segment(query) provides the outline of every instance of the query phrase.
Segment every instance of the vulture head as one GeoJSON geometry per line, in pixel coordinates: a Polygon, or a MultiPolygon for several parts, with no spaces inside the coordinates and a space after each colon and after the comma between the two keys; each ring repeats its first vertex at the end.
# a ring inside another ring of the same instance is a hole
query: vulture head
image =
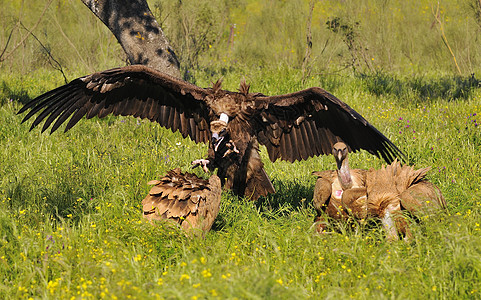
{"type": "Polygon", "coordinates": [[[52,133],[67,121],[65,132],[83,118],[104,117],[110,114],[143,118],[157,123],[166,128],[176,131],[198,143],[209,143],[208,158],[194,161],[194,165],[202,165],[205,172],[217,170],[225,187],[233,189],[236,194],[254,199],[275,191],[265,171],[259,153],[259,144],[264,145],[272,162],[280,159],[292,162],[332,153],[332,148],[337,141],[343,141],[349,145],[350,151],[365,150],[391,163],[396,157],[403,158],[402,152],[386,137],[351,107],[323,89],[315,87],[282,95],[270,96],[249,92],[249,87],[244,81],[237,92],[222,90],[220,80],[209,88],[203,88],[142,65],[132,65],[95,73],[75,79],[67,84],[40,95],[20,109],[19,113],[27,112],[23,122],[38,114],[29,129],[32,129],[44,121],[42,131],[50,127],[52,133]]]}
{"type": "Polygon", "coordinates": [[[338,142],[333,146],[332,151],[332,153],[335,158],[337,164],[337,168],[340,169],[342,165],[345,160],[347,161],[348,153],[348,148],[346,144],[342,142],[338,142]]]}
{"type": "Polygon", "coordinates": [[[228,122],[228,118],[227,114],[223,113],[222,112],[219,120],[212,121],[210,124],[210,129],[212,134],[211,143],[213,147],[215,152],[218,152],[219,148],[219,146],[226,143],[229,139],[229,135],[227,126],[228,122]]]}
{"type": "Polygon", "coordinates": [[[337,142],[332,149],[332,153],[334,156],[336,161],[338,178],[342,188],[344,190],[351,188],[353,184],[351,175],[351,171],[349,167],[348,160],[348,148],[346,144],[342,142],[337,142]]]}

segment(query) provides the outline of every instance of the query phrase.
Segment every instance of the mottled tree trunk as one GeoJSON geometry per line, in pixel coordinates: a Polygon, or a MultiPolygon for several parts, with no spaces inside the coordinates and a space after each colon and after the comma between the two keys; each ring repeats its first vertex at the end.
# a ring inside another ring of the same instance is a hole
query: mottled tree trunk
{"type": "Polygon", "coordinates": [[[146,0],[81,0],[109,29],[115,36],[124,50],[131,64],[143,64],[174,76],[180,77],[179,64],[178,60],[163,32],[150,10],[146,0]]]}

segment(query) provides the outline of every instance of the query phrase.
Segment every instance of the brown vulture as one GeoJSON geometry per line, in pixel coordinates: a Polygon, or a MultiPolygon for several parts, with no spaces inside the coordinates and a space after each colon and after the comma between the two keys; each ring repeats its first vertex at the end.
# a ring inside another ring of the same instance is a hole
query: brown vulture
{"type": "Polygon", "coordinates": [[[396,160],[389,165],[378,170],[369,170],[366,176],[366,189],[368,205],[368,214],[380,218],[387,233],[387,240],[395,240],[399,239],[398,233],[403,235],[406,240],[409,240],[411,236],[408,223],[403,216],[403,211],[406,211],[412,215],[417,217],[432,213],[446,208],[446,202],[439,188],[430,182],[425,178],[430,167],[415,170],[412,166],[402,166],[400,162],[396,160]]]}
{"type": "Polygon", "coordinates": [[[53,124],[51,132],[55,130],[71,116],[64,130],[71,129],[83,116],[90,118],[96,116],[102,118],[109,114],[146,118],[174,131],[179,130],[184,137],[188,136],[196,142],[209,143],[208,159],[196,160],[193,164],[202,165],[205,170],[218,168],[218,174],[225,188],[232,189],[235,194],[247,196],[254,200],[269,193],[273,193],[274,189],[264,169],[259,153],[259,143],[266,146],[271,162],[280,159],[292,162],[330,153],[333,145],[340,140],[350,145],[350,152],[364,149],[390,163],[396,157],[403,157],[402,152],[388,139],[353,109],[323,89],[316,87],[284,95],[270,96],[249,92],[249,86],[243,82],[238,92],[222,90],[219,81],[210,88],[202,88],[142,65],[133,65],[91,74],[77,79],[37,97],[23,107],[19,113],[30,110],[23,120],[24,121],[39,113],[32,125],[31,129],[44,120],[43,131],[53,124]]]}
{"type": "Polygon", "coordinates": [[[315,218],[316,228],[319,233],[323,232],[327,224],[324,218],[325,213],[330,217],[337,220],[347,218],[349,214],[343,201],[350,200],[349,207],[359,206],[355,211],[364,211],[366,198],[365,186],[366,174],[367,170],[357,169],[350,169],[348,162],[348,148],[345,143],[339,142],[332,147],[332,153],[335,158],[337,166],[337,170],[330,170],[314,172],[312,174],[318,177],[314,190],[313,201],[313,205],[318,213],[315,218]]]}
{"type": "Polygon", "coordinates": [[[219,211],[221,196],[221,183],[218,176],[213,175],[207,180],[198,177],[194,174],[188,173],[183,173],[177,168],[172,170],[168,171],[166,175],[158,180],[151,180],[148,184],[154,185],[142,202],[143,208],[143,217],[152,222],[155,220],[170,220],[178,224],[187,233],[194,235],[204,235],[210,230],[219,211]]]}
{"type": "Polygon", "coordinates": [[[331,170],[312,173],[318,177],[314,191],[313,204],[319,214],[315,217],[316,230],[321,233],[326,226],[325,215],[335,219],[344,219],[351,215],[355,219],[380,218],[389,240],[397,240],[399,232],[407,239],[411,236],[408,225],[402,214],[404,210],[415,216],[419,216],[446,208],[446,202],[438,187],[428,181],[425,177],[430,168],[424,168],[416,170],[410,166],[402,166],[400,162],[395,160],[389,165],[378,170],[350,169],[348,163],[348,152],[347,147],[344,143],[340,142],[334,145],[332,152],[335,157],[337,165],[337,170],[331,170]]]}

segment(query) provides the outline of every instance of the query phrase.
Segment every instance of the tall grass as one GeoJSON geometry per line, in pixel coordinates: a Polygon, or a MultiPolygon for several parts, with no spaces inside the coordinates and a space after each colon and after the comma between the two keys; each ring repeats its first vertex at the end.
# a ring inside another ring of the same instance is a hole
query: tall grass
{"type": "MultiPolygon", "coordinates": [[[[312,56],[309,63],[313,74],[324,76],[345,69],[359,73],[386,72],[390,74],[451,74],[457,71],[452,55],[444,43],[447,42],[454,54],[462,76],[480,72],[481,61],[479,13],[477,0],[453,1],[440,1],[439,6],[439,19],[443,27],[443,32],[434,15],[438,4],[431,1],[339,1],[316,1],[313,12],[311,26],[312,40],[312,56]]],[[[184,69],[194,73],[197,69],[259,68],[279,64],[287,64],[291,67],[300,68],[305,56],[309,0],[279,1],[264,1],[252,0],[242,1],[202,0],[193,2],[170,0],[149,0],[149,4],[181,60],[184,69]]],[[[0,68],[4,71],[25,73],[40,68],[58,68],[57,60],[65,70],[85,73],[125,64],[125,56],[114,37],[98,19],[78,0],[53,0],[38,26],[24,43],[20,43],[40,17],[38,11],[42,11],[46,5],[45,1],[35,0],[27,1],[2,1],[0,45],[2,50],[12,32],[6,54],[12,54],[0,64],[0,68]]]]}
{"type": "MultiPolygon", "coordinates": [[[[317,236],[311,227],[315,212],[311,204],[314,182],[311,171],[335,168],[332,157],[320,157],[297,163],[269,162],[265,148],[261,153],[277,193],[252,203],[225,192],[222,197],[221,210],[212,230],[204,239],[189,239],[171,227],[154,227],[142,221],[140,203],[150,187],[145,184],[175,166],[189,171],[191,160],[205,156],[206,148],[152,123],[131,118],[114,118],[83,120],[67,133],[41,134],[38,128],[29,132],[29,124],[19,124],[22,117],[15,114],[21,105],[15,97],[5,99],[0,109],[0,274],[0,298],[72,298],[85,299],[108,298],[174,299],[259,298],[299,299],[340,297],[369,298],[473,298],[481,297],[479,282],[481,256],[479,143],[481,135],[477,120],[481,95],[476,88],[461,99],[413,99],[402,93],[375,94],[369,89],[359,88],[366,79],[356,77],[334,78],[321,81],[310,77],[307,85],[328,85],[340,97],[361,113],[403,150],[417,167],[433,166],[428,178],[440,187],[448,202],[448,212],[413,223],[414,239],[411,243],[397,242],[387,243],[381,227],[376,224],[332,223],[327,235],[317,236]]],[[[297,89],[301,83],[300,72],[281,69],[272,71],[255,71],[249,74],[254,91],[275,94],[297,89]]],[[[351,154],[351,165],[361,168],[379,167],[383,162],[365,152],[351,154]]],[[[33,79],[25,94],[28,99],[43,91],[37,86],[47,85],[48,73],[33,79]]],[[[229,73],[225,79],[227,88],[234,89],[242,73],[229,73]]],[[[18,86],[17,76],[3,76],[4,86],[14,91],[18,86]]],[[[200,83],[209,83],[210,73],[198,78],[200,83]]],[[[59,76],[52,76],[53,82],[62,80],[59,76]]],[[[411,84],[401,78],[402,87],[411,84]]],[[[200,176],[206,176],[199,170],[193,170],[200,176]]]]}

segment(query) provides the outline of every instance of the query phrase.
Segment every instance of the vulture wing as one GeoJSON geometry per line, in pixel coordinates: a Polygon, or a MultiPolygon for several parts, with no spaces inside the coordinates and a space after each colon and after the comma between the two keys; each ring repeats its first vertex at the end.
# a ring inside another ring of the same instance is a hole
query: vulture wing
{"type": "Polygon", "coordinates": [[[363,149],[389,162],[393,161],[395,157],[404,158],[404,154],[387,138],[358,113],[345,103],[321,88],[315,87],[301,91],[284,95],[273,96],[255,95],[256,103],[259,113],[255,116],[257,128],[258,141],[267,147],[271,161],[275,161],[279,158],[292,162],[323,154],[331,154],[333,145],[337,142],[342,141],[349,145],[351,151],[363,149]]]}
{"type": "Polygon", "coordinates": [[[78,78],[65,85],[39,96],[28,103],[18,113],[22,113],[30,109],[23,122],[40,112],[31,126],[31,130],[46,118],[41,132],[45,131],[53,122],[52,133],[71,116],[64,131],[68,131],[72,127],[84,116],[91,118],[95,116],[102,118],[110,114],[144,118],[157,122],[161,125],[174,131],[179,130],[184,137],[188,136],[196,142],[209,142],[209,129],[208,108],[204,101],[207,91],[192,84],[141,65],[134,65],[104,71],[78,78]]]}

